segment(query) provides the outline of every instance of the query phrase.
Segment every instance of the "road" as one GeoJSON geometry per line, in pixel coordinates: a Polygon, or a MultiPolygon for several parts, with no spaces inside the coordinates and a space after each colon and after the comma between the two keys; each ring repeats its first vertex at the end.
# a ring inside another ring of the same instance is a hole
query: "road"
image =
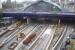
{"type": "MultiPolygon", "coordinates": [[[[16,34],[15,34],[11,37],[12,38],[10,41],[8,41],[8,43],[5,44],[4,47],[1,50],[8,50],[8,47],[10,47],[11,44],[12,44],[13,42],[16,42],[19,43],[22,39],[20,39],[17,41],[17,37],[16,34]],[[13,38],[12,37],[13,37],[13,38]]],[[[36,27],[36,24],[33,25],[33,24],[28,25],[22,28],[22,30],[19,30],[21,32],[23,31],[24,33],[26,33],[25,35],[27,35],[27,33],[29,33],[33,28],[36,27]],[[26,32],[25,31],[26,31],[26,32]]]]}

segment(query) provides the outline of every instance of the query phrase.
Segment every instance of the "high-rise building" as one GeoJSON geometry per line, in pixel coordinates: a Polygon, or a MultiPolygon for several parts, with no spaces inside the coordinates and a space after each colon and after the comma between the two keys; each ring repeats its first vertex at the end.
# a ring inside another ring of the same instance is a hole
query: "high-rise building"
{"type": "Polygon", "coordinates": [[[0,0],[0,9],[2,9],[2,5],[0,0]]]}
{"type": "Polygon", "coordinates": [[[7,8],[11,8],[12,7],[11,4],[11,0],[7,0],[6,4],[7,8]]]}
{"type": "MultiPolygon", "coordinates": [[[[0,14],[2,11],[2,4],[0,0],[0,14]]],[[[0,15],[1,17],[1,13],[0,15]]]]}

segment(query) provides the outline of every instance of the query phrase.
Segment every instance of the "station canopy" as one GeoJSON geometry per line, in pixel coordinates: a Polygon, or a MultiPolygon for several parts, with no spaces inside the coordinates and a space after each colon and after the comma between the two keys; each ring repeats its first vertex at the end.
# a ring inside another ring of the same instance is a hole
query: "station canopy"
{"type": "Polygon", "coordinates": [[[43,1],[39,1],[37,2],[32,4],[26,8],[25,7],[24,12],[30,12],[34,13],[39,12],[57,12],[61,11],[61,10],[60,6],[56,5],[57,4],[50,3],[43,1]]]}
{"type": "Polygon", "coordinates": [[[38,13],[42,12],[42,13],[46,12],[50,13],[55,12],[60,12],[61,11],[61,7],[58,5],[52,2],[48,2],[41,0],[39,1],[38,1],[34,3],[33,3],[25,8],[24,7],[22,11],[22,8],[21,11],[17,9],[12,10],[14,9],[9,9],[3,11],[5,12],[18,12],[31,13],[38,13]]]}
{"type": "MultiPolygon", "coordinates": [[[[39,18],[43,17],[48,18],[46,17],[50,18],[52,17],[53,18],[54,16],[58,17],[58,15],[61,19],[63,15],[63,18],[67,16],[66,15],[69,17],[74,17],[73,16],[69,16],[69,15],[73,15],[74,14],[75,15],[74,13],[64,13],[64,9],[60,6],[55,3],[51,2],[47,2],[43,0],[41,0],[36,2],[35,2],[31,4],[24,8],[24,6],[22,10],[22,8],[18,10],[19,9],[7,9],[7,11],[3,11],[3,16],[6,16],[4,17],[8,16],[13,17],[14,16],[18,17],[16,16],[22,17],[29,18],[33,17],[31,18],[37,18],[34,16],[37,16],[39,18]]],[[[65,9],[65,11],[66,11],[66,10],[65,9]]],[[[70,19],[71,18],[69,18],[69,19],[70,19]]]]}

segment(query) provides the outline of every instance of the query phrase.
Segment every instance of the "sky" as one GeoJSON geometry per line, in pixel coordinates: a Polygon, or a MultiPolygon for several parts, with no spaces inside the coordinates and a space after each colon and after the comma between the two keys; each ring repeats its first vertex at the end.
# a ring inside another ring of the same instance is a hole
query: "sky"
{"type": "MultiPolygon", "coordinates": [[[[16,0],[18,2],[29,1],[37,1],[35,0],[16,0]]],[[[1,2],[5,2],[4,1],[6,2],[8,0],[1,0],[1,2]]],[[[11,0],[12,2],[15,1],[15,0],[11,0]]]]}

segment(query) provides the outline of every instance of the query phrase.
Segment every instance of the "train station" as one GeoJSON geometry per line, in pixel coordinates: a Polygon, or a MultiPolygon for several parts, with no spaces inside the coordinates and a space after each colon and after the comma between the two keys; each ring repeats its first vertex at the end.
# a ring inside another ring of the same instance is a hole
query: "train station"
{"type": "Polygon", "coordinates": [[[75,50],[75,0],[0,0],[0,50],[75,50]]]}

